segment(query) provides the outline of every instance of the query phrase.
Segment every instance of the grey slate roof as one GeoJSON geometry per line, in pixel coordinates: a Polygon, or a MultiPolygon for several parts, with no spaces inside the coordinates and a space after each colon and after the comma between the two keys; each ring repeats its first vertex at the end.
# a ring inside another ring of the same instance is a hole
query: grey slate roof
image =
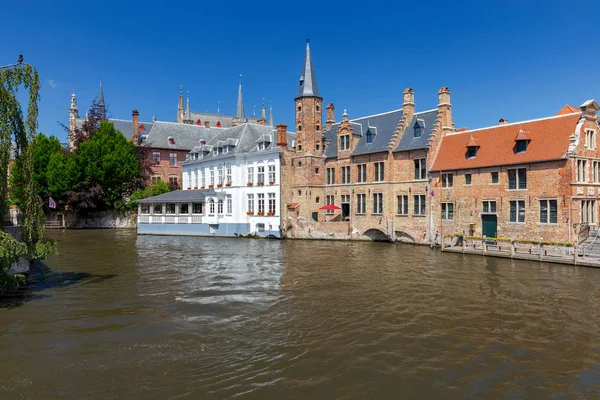
{"type": "MultiPolygon", "coordinates": [[[[387,147],[392,137],[403,114],[401,109],[380,114],[351,120],[350,119],[355,135],[362,136],[351,155],[353,156],[383,152],[387,151],[387,147]],[[367,143],[367,136],[370,131],[373,135],[372,143],[367,143]]],[[[403,135],[394,151],[401,151],[423,149],[427,147],[430,135],[435,121],[437,117],[437,110],[416,113],[403,135]],[[418,138],[414,138],[413,131],[413,127],[418,118],[425,125],[422,136],[418,138]]],[[[327,158],[336,158],[338,153],[337,132],[341,123],[337,123],[332,125],[331,129],[325,133],[325,139],[329,141],[325,154],[327,158]]]]}
{"type": "Polygon", "coordinates": [[[218,135],[218,134],[225,129],[216,127],[206,128],[202,126],[165,122],[155,121],[144,142],[145,145],[155,148],[171,149],[176,150],[191,150],[200,143],[202,139],[207,142],[218,135]],[[173,137],[175,144],[169,144],[169,137],[173,137]]]}
{"type": "Polygon", "coordinates": [[[305,97],[320,97],[320,95],[318,87],[310,50],[309,39],[307,39],[307,43],[305,57],[302,74],[300,78],[298,93],[296,98],[305,97]]]}
{"type": "Polygon", "coordinates": [[[139,200],[138,199],[137,203],[149,203],[172,202],[189,202],[200,201],[204,200],[206,196],[213,196],[216,194],[213,188],[206,190],[179,190],[166,193],[156,196],[139,200]]]}
{"type": "MultiPolygon", "coordinates": [[[[217,123],[220,122],[222,128],[228,128],[232,127],[234,122],[237,120],[235,116],[231,115],[220,114],[216,114],[204,112],[190,111],[190,119],[196,123],[199,119],[202,126],[207,121],[209,122],[211,127],[216,127],[217,123]]],[[[251,117],[243,118],[243,122],[256,122],[258,119],[251,117]]]]}
{"type": "MultiPolygon", "coordinates": [[[[130,120],[109,119],[108,121],[112,123],[116,130],[120,131],[128,140],[132,139],[133,122],[130,120]]],[[[149,133],[153,125],[153,122],[139,122],[139,126],[143,125],[145,130],[138,130],[140,136],[149,133]]]]}

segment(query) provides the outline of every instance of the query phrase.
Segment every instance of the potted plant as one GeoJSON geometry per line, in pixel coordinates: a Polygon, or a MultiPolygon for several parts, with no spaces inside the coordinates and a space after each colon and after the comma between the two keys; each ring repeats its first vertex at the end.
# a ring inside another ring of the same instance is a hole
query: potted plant
{"type": "Polygon", "coordinates": [[[248,212],[246,213],[249,217],[250,216],[254,215],[254,212],[250,211],[246,211],[248,212]]]}
{"type": "Polygon", "coordinates": [[[264,184],[264,182],[260,181],[256,183],[260,186],[263,186],[264,184]]]}
{"type": "Polygon", "coordinates": [[[275,214],[275,212],[268,212],[267,215],[270,216],[274,216],[275,214]]]}
{"type": "Polygon", "coordinates": [[[263,211],[259,211],[258,213],[257,211],[257,215],[262,216],[264,216],[265,213],[263,211]]]}
{"type": "Polygon", "coordinates": [[[197,190],[198,188],[198,186],[194,186],[194,190],[197,190]]]}
{"type": "Polygon", "coordinates": [[[210,187],[208,188],[214,188],[214,185],[212,184],[208,186],[210,187]]]}
{"type": "Polygon", "coordinates": [[[205,186],[201,186],[201,189],[205,189],[205,186]]]}
{"type": "Polygon", "coordinates": [[[217,185],[218,189],[219,188],[223,187],[223,185],[224,184],[220,183],[218,184],[217,185]]]}
{"type": "MultiPolygon", "coordinates": [[[[191,190],[191,186],[189,186],[188,185],[187,190],[191,190]]],[[[193,189],[198,189],[196,187],[193,189]]]]}
{"type": "Polygon", "coordinates": [[[270,181],[269,183],[270,185],[274,185],[275,183],[275,181],[270,181]]]}
{"type": "Polygon", "coordinates": [[[248,181],[247,186],[251,187],[249,186],[253,186],[253,182],[249,182],[248,181]]]}
{"type": "Polygon", "coordinates": [[[227,187],[231,187],[232,184],[229,182],[224,185],[227,187]]]}

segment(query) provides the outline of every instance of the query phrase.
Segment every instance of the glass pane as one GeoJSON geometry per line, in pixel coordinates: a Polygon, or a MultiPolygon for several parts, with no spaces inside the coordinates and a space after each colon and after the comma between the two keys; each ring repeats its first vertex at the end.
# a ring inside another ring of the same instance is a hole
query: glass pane
{"type": "Polygon", "coordinates": [[[489,202],[485,201],[483,203],[483,212],[485,213],[489,212],[489,202]]]}
{"type": "Polygon", "coordinates": [[[526,176],[526,169],[524,168],[522,168],[518,170],[519,176],[519,189],[526,189],[527,185],[526,176]]]}
{"type": "Polygon", "coordinates": [[[519,222],[524,222],[525,220],[525,205],[524,201],[520,201],[518,202],[519,212],[519,222]]]}
{"type": "Polygon", "coordinates": [[[548,201],[546,200],[541,200],[540,203],[540,222],[543,223],[547,223],[548,221],[548,201]]]}
{"type": "Polygon", "coordinates": [[[510,204],[510,222],[516,222],[516,201],[511,201],[510,204]]]}
{"type": "Polygon", "coordinates": [[[496,212],[496,201],[490,201],[490,212],[496,212]]]}
{"type": "Polygon", "coordinates": [[[550,223],[557,223],[557,200],[551,200],[549,201],[550,211],[550,223]]]}
{"type": "Polygon", "coordinates": [[[509,189],[512,190],[516,189],[516,170],[508,170],[509,185],[509,189]]]}

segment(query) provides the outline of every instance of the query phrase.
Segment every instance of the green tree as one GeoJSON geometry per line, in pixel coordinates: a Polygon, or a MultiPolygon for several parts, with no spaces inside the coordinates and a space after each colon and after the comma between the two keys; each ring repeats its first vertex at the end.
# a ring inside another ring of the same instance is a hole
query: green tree
{"type": "Polygon", "coordinates": [[[170,188],[168,184],[161,180],[150,186],[136,190],[131,196],[130,200],[127,204],[127,208],[131,210],[137,210],[137,201],[143,199],[155,196],[169,192],[170,188]]]}

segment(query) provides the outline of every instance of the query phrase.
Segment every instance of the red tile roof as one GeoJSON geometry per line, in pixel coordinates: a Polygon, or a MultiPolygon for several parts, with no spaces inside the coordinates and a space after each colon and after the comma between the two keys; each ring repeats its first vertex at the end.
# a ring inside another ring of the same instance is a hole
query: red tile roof
{"type": "Polygon", "coordinates": [[[566,104],[556,115],[563,115],[573,113],[580,112],[580,109],[574,106],[566,104]]]}
{"type": "Polygon", "coordinates": [[[447,135],[441,140],[440,147],[433,165],[430,171],[457,170],[491,166],[506,165],[562,159],[568,150],[570,136],[574,131],[582,113],[578,109],[577,113],[566,114],[535,120],[500,125],[447,135]],[[529,143],[526,152],[515,154],[515,140],[518,136],[521,129],[526,132],[529,143]],[[480,147],[476,157],[470,159],[466,157],[467,146],[472,137],[480,147]]]}

